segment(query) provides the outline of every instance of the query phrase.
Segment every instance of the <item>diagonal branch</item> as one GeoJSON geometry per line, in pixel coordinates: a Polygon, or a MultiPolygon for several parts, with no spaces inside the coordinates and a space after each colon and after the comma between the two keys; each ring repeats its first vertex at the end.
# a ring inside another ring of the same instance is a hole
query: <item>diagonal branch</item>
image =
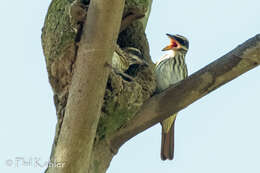
{"type": "Polygon", "coordinates": [[[111,149],[115,152],[119,149],[121,145],[134,136],[159,122],[168,117],[174,113],[179,111],[214,90],[244,73],[252,69],[260,64],[260,33],[254,37],[248,40],[239,46],[222,57],[203,68],[197,72],[193,74],[188,78],[182,81],[171,87],[165,91],[159,94],[154,96],[145,103],[140,110],[136,115],[135,118],[128,122],[126,126],[119,131],[110,138],[111,149]]]}

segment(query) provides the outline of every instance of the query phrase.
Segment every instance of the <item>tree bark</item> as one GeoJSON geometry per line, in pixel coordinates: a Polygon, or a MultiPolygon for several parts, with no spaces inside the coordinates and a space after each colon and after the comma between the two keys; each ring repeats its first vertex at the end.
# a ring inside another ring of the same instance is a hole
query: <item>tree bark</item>
{"type": "Polygon", "coordinates": [[[143,105],[139,111],[132,120],[128,122],[126,126],[112,136],[110,142],[111,148],[116,152],[120,147],[123,144],[131,138],[148,128],[186,107],[202,97],[206,95],[228,82],[248,71],[254,68],[260,64],[260,34],[258,34],[222,57],[193,74],[186,79],[169,88],[165,91],[151,98],[145,103],[143,105]]]}
{"type": "MultiPolygon", "coordinates": [[[[130,81],[117,74],[112,70],[110,73],[103,105],[101,111],[92,113],[97,114],[97,120],[100,115],[98,127],[96,130],[96,122],[95,115],[80,118],[83,114],[87,115],[87,111],[91,112],[92,107],[88,103],[94,104],[97,100],[91,93],[96,90],[95,86],[102,92],[102,87],[96,78],[103,74],[94,72],[99,69],[98,65],[102,66],[101,71],[105,73],[111,69],[111,65],[104,66],[103,59],[98,58],[102,53],[86,52],[83,46],[89,48],[84,44],[92,44],[91,41],[100,40],[100,35],[94,38],[94,35],[86,36],[89,29],[86,28],[84,18],[88,16],[87,22],[88,22],[90,13],[89,0],[53,0],[48,10],[42,32],[42,44],[44,52],[49,80],[53,90],[58,121],[56,127],[55,137],[52,149],[51,158],[52,163],[56,163],[63,168],[57,168],[49,167],[45,172],[70,172],[72,166],[79,171],[104,173],[107,169],[114,154],[107,142],[110,135],[122,127],[128,120],[132,118],[141,106],[153,93],[155,89],[155,79],[153,75],[153,67],[150,59],[148,42],[144,31],[147,22],[152,1],[150,0],[126,0],[125,6],[122,19],[121,25],[122,25],[120,37],[117,41],[119,49],[126,50],[131,47],[138,50],[143,54],[139,57],[146,60],[150,65],[148,66],[136,65],[132,67],[128,66],[125,70],[132,77],[130,81]],[[96,85],[87,86],[95,89],[77,90],[77,87],[84,87],[89,79],[95,79],[96,85]],[[93,59],[87,60],[79,60],[79,56],[83,56],[84,52],[89,57],[95,57],[96,63],[93,59]],[[85,107],[81,109],[84,103],[78,104],[79,101],[86,102],[91,109],[89,110],[85,107]],[[93,63],[91,67],[87,68],[88,65],[83,66],[81,62],[88,63],[93,63]],[[74,111],[83,111],[78,114],[73,117],[74,111]],[[93,131],[95,131],[95,139],[93,144],[93,131]],[[87,147],[92,143],[93,145],[92,149],[87,147]],[[80,78],[82,80],[77,82],[76,78],[80,78]],[[93,151],[88,153],[85,149],[93,151]],[[82,26],[84,31],[82,36],[82,26]],[[72,141],[77,141],[76,145],[72,141]],[[56,159],[68,159],[66,160],[58,160],[56,159]],[[65,164],[75,164],[71,166],[65,164]],[[77,129],[73,132],[73,128],[77,129]],[[84,76],[91,75],[91,77],[84,76]]],[[[113,26],[107,15],[102,15],[98,14],[103,11],[99,8],[96,15],[103,18],[99,20],[106,20],[100,28],[90,28],[90,31],[104,34],[108,34],[107,27],[113,26]]],[[[111,41],[109,36],[105,36],[100,44],[93,44],[98,47],[99,52],[103,48],[104,44],[111,41]]],[[[109,14],[118,15],[118,7],[110,3],[106,4],[114,6],[107,11],[109,14]]],[[[129,55],[125,57],[124,61],[129,62],[129,55]]],[[[95,109],[100,109],[99,105],[94,105],[95,109]]],[[[112,52],[114,47],[110,46],[112,52]]],[[[123,54],[127,54],[127,50],[123,54]]]]}
{"type": "Polygon", "coordinates": [[[118,34],[122,16],[124,4],[124,0],[91,0],[87,19],[83,28],[83,32],[78,51],[75,70],[72,79],[72,83],[70,87],[68,101],[60,133],[53,157],[53,161],[57,163],[63,163],[63,167],[49,167],[47,172],[78,173],[86,172],[89,170],[92,150],[98,122],[100,116],[107,79],[110,69],[106,64],[111,64],[111,60],[118,34]]]}

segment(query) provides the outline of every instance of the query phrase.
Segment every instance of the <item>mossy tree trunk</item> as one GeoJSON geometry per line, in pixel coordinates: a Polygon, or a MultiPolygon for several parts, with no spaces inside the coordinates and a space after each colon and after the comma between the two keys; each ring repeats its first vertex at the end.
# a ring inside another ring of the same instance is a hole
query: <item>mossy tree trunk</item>
{"type": "MultiPolygon", "coordinates": [[[[62,162],[64,168],[48,168],[45,172],[89,172],[102,173],[106,171],[113,157],[117,152],[118,148],[112,148],[109,141],[112,135],[133,118],[136,113],[147,99],[151,97],[155,89],[155,81],[153,73],[153,65],[150,58],[149,47],[145,33],[145,29],[151,8],[152,0],[126,0],[122,16],[122,24],[117,43],[121,49],[132,47],[139,50],[142,55],[141,57],[149,66],[137,65],[128,66],[123,72],[131,76],[131,80],[127,79],[110,69],[110,66],[104,66],[104,68],[109,69],[110,73],[105,91],[104,102],[100,113],[96,110],[97,114],[98,126],[92,126],[91,122],[85,122],[86,126],[82,125],[83,121],[78,120],[78,125],[82,127],[79,133],[74,131],[73,126],[75,117],[81,116],[75,112],[71,112],[71,107],[78,101],[69,101],[75,94],[73,90],[75,82],[75,75],[82,79],[89,72],[85,71],[86,74],[80,73],[81,77],[77,75],[81,52],[89,48],[84,48],[85,39],[87,43],[90,37],[87,37],[84,28],[89,18],[89,4],[93,3],[88,0],[53,0],[50,5],[45,21],[42,33],[42,44],[46,61],[47,69],[50,83],[53,89],[58,122],[56,126],[56,132],[51,155],[51,162],[56,163],[62,162]],[[84,136],[80,135],[83,131],[87,129],[86,134],[94,128],[95,134],[94,143],[90,142],[81,147],[84,136]],[[71,132],[78,135],[78,140],[74,136],[68,137],[71,132]],[[81,168],[76,170],[77,166],[72,166],[76,164],[81,164],[81,168]],[[85,159],[86,164],[82,158],[89,154],[89,159],[85,159]],[[78,155],[77,159],[73,158],[74,154],[78,155]],[[92,148],[90,153],[85,150],[92,148]],[[74,141],[67,141],[72,139],[74,141]]],[[[107,28],[104,27],[100,33],[107,32],[107,28]]],[[[84,103],[87,107],[91,101],[89,100],[84,103]]],[[[90,74],[94,79],[96,74],[90,74]]],[[[106,60],[107,64],[112,63],[106,60]]],[[[85,110],[86,115],[89,109],[85,110]]],[[[87,54],[87,59],[91,56],[87,54]]],[[[111,5],[111,9],[115,8],[111,5]]]]}

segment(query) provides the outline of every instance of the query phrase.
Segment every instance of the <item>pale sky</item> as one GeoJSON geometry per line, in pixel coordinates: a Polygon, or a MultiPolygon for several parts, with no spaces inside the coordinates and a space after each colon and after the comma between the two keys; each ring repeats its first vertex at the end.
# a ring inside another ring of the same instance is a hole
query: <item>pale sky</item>
{"type": "MultiPolygon", "coordinates": [[[[148,172],[155,173],[161,172],[166,173],[225,173],[231,172],[242,173],[246,172],[259,173],[260,139],[259,140],[260,123],[259,108],[260,68],[258,67],[225,85],[181,111],[177,117],[175,135],[175,157],[173,161],[160,161],[161,126],[157,125],[149,129],[130,140],[122,147],[112,161],[108,173],[144,173],[148,172]]],[[[28,164],[36,158],[41,165],[48,161],[54,136],[56,120],[55,111],[52,95],[52,91],[48,82],[46,67],[42,51],[40,39],[41,30],[50,0],[44,1],[22,0],[24,1],[3,1],[0,7],[1,35],[2,61],[0,71],[2,78],[1,85],[0,134],[1,142],[0,153],[0,172],[29,173],[43,172],[46,168],[28,164]]],[[[159,51],[169,42],[164,33],[185,35],[190,41],[190,49],[186,58],[189,71],[189,75],[225,54],[238,45],[260,32],[260,0],[239,1],[233,0],[226,1],[222,0],[204,0],[190,1],[154,0],[151,14],[146,31],[150,43],[151,55],[155,63],[165,52],[159,51]]]]}

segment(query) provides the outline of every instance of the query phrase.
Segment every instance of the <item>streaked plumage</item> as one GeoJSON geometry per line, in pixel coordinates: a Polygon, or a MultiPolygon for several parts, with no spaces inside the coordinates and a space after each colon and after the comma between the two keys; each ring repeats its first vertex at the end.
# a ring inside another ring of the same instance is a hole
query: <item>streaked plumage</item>
{"type": "MultiPolygon", "coordinates": [[[[188,73],[187,72],[187,67],[185,63],[185,57],[189,46],[188,41],[185,37],[178,35],[174,35],[166,34],[171,40],[171,44],[162,50],[169,50],[169,53],[163,56],[157,64],[156,63],[155,71],[157,83],[157,92],[161,92],[166,89],[170,86],[187,77],[188,73]]],[[[161,122],[162,128],[162,134],[161,155],[161,159],[164,160],[168,159],[172,160],[174,151],[174,125],[177,113],[167,118],[161,122]]]]}
{"type": "Polygon", "coordinates": [[[125,73],[125,72],[130,66],[135,64],[140,65],[148,65],[143,59],[141,51],[139,49],[132,47],[127,47],[122,50],[117,44],[112,59],[112,67],[115,72],[120,75],[128,79],[133,80],[133,78],[125,73]]]}
{"type": "Polygon", "coordinates": [[[146,63],[142,58],[142,54],[140,50],[136,48],[130,47],[124,48],[122,51],[121,49],[117,44],[116,47],[112,60],[112,67],[117,69],[118,71],[122,72],[126,71],[129,67],[130,65],[137,64],[146,64],[146,63]]]}

